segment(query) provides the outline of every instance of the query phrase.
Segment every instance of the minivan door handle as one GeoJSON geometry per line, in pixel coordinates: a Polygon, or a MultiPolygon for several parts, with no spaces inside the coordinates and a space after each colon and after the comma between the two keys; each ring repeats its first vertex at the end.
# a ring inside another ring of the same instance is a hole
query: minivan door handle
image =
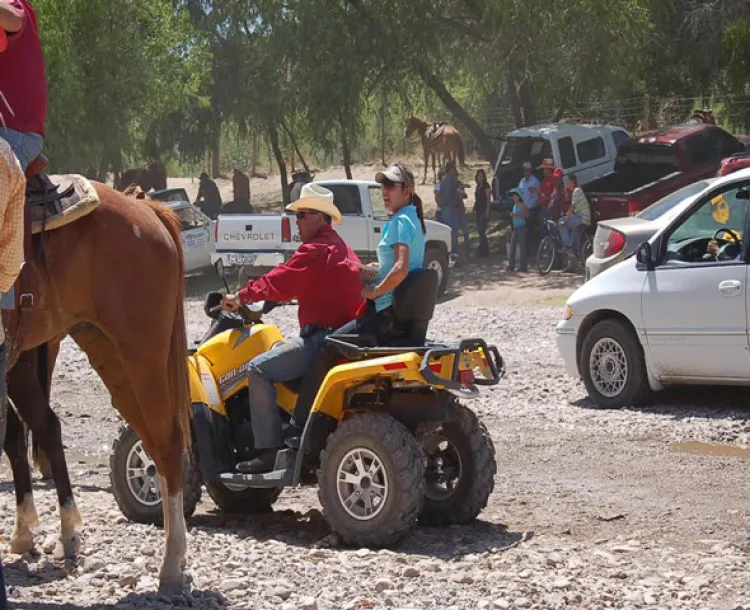
{"type": "Polygon", "coordinates": [[[720,293],[725,296],[735,296],[741,293],[742,287],[742,282],[735,280],[727,280],[719,283],[718,288],[720,293]]]}

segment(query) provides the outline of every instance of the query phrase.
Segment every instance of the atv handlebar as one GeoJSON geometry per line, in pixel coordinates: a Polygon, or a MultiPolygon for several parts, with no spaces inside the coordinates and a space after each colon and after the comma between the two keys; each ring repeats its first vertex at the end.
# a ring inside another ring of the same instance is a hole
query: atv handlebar
{"type": "MultiPolygon", "coordinates": [[[[277,307],[284,304],[273,301],[258,301],[250,304],[240,304],[236,311],[242,319],[245,324],[251,324],[259,322],[263,314],[268,313],[277,307]]],[[[212,313],[218,313],[222,311],[221,305],[217,305],[208,310],[212,313]]]]}

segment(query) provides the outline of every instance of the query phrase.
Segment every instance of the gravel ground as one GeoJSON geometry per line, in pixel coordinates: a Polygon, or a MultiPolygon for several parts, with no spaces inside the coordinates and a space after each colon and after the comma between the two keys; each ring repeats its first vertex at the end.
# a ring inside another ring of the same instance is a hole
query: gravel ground
{"type": "MultiPolygon", "coordinates": [[[[35,496],[40,517],[35,554],[21,556],[6,554],[15,514],[10,471],[4,458],[0,466],[4,494],[0,497],[0,544],[12,608],[160,608],[186,604],[196,608],[298,609],[619,608],[729,609],[750,608],[747,581],[750,515],[744,491],[748,466],[743,458],[723,455],[727,447],[741,447],[748,441],[747,391],[708,389],[661,393],[650,408],[609,411],[595,410],[579,382],[566,377],[555,343],[554,328],[561,309],[546,307],[477,307],[440,304],[431,328],[433,337],[481,336],[497,344],[507,363],[508,377],[471,404],[489,428],[498,452],[498,475],[490,504],[475,525],[441,529],[420,527],[393,550],[341,549],[325,524],[313,488],[284,490],[272,513],[245,519],[219,514],[206,494],[189,524],[188,570],[194,590],[183,598],[168,600],[154,596],[163,545],[161,529],[127,522],[118,510],[109,488],[107,456],[120,421],[101,382],[72,342],[66,339],[55,375],[52,402],[61,419],[74,490],[84,521],[82,554],[76,566],[55,563],[50,552],[59,527],[54,488],[36,479],[35,496]]],[[[206,327],[199,301],[188,301],[189,336],[196,339],[206,327]]],[[[296,330],[295,310],[286,307],[268,316],[288,335],[296,330]]]]}

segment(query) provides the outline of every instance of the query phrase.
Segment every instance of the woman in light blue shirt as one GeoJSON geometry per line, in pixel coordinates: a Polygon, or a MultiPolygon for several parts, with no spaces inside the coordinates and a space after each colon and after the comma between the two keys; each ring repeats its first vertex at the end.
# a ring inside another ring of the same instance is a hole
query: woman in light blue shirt
{"type": "Polygon", "coordinates": [[[393,292],[407,276],[409,272],[422,267],[424,258],[426,229],[421,199],[415,193],[415,183],[413,173],[401,164],[390,165],[385,171],[376,173],[375,180],[381,184],[384,203],[390,217],[384,228],[377,252],[378,262],[377,267],[366,266],[375,282],[364,289],[363,295],[367,302],[365,313],[356,321],[355,327],[348,325],[338,333],[355,331],[361,334],[380,336],[389,329],[392,323],[393,292]]]}

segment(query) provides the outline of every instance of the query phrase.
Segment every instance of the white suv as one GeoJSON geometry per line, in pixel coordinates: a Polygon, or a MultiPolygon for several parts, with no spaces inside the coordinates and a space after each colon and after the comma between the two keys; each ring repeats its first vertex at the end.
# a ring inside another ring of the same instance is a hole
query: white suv
{"type": "Polygon", "coordinates": [[[589,395],[599,406],[616,407],[643,402],[651,390],[658,390],[667,385],[702,384],[750,385],[749,293],[748,240],[742,240],[748,232],[748,210],[750,206],[750,168],[719,178],[706,187],[698,196],[683,201],[673,219],[639,247],[635,254],[587,282],[568,299],[563,320],[557,324],[557,343],[569,374],[583,379],[589,395]],[[719,250],[708,247],[714,239],[719,250]]]}

